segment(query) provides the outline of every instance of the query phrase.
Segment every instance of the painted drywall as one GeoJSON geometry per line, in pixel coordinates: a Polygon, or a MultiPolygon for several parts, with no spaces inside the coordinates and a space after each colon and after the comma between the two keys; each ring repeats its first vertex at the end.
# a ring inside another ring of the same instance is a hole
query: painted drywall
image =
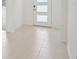
{"type": "Polygon", "coordinates": [[[6,13],[7,13],[6,18],[6,30],[9,32],[13,32],[22,25],[22,0],[7,0],[7,4],[6,2],[7,6],[6,13]]]}
{"type": "Polygon", "coordinates": [[[52,26],[57,28],[61,28],[63,26],[61,22],[63,22],[62,19],[62,10],[63,12],[62,5],[62,0],[52,0],[52,26]]]}
{"type": "Polygon", "coordinates": [[[27,25],[33,25],[33,0],[23,0],[23,23],[27,25]]]}
{"type": "Polygon", "coordinates": [[[66,29],[67,25],[66,22],[67,24],[67,0],[52,0],[52,27],[59,29],[61,32],[60,36],[61,34],[61,40],[64,42],[68,41],[67,40],[66,36],[67,37],[66,29]]]}
{"type": "Polygon", "coordinates": [[[77,29],[77,24],[76,26],[77,22],[76,24],[77,20],[77,4],[76,0],[68,0],[68,17],[67,30],[67,36],[68,50],[70,59],[77,59],[77,39],[76,35],[77,37],[77,31],[76,33],[77,29]]]}

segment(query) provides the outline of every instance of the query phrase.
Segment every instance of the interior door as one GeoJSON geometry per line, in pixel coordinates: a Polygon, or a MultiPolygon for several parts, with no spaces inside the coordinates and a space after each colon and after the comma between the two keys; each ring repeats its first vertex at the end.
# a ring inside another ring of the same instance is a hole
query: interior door
{"type": "Polygon", "coordinates": [[[51,0],[34,0],[33,10],[34,12],[34,25],[47,26],[51,26],[52,22],[51,15],[52,17],[51,12],[52,14],[51,9],[52,9],[51,6],[51,0]]]}

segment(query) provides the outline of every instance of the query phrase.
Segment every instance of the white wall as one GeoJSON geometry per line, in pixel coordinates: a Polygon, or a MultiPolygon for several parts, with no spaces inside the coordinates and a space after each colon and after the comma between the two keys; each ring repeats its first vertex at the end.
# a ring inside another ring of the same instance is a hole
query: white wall
{"type": "Polygon", "coordinates": [[[33,0],[23,0],[23,20],[24,18],[23,22],[24,24],[29,25],[33,25],[33,0]]]}
{"type": "Polygon", "coordinates": [[[62,20],[64,20],[62,15],[63,13],[63,8],[62,4],[63,4],[62,0],[52,0],[52,26],[58,28],[62,28],[64,26],[63,23],[64,21],[62,20]]]}
{"type": "Polygon", "coordinates": [[[67,38],[65,37],[67,37],[66,33],[67,35],[66,30],[66,28],[67,24],[66,26],[67,20],[67,0],[52,0],[52,25],[53,27],[58,29],[61,30],[61,34],[60,34],[61,36],[61,40],[64,42],[68,41],[66,40],[67,38]]]}
{"type": "Polygon", "coordinates": [[[7,9],[6,13],[7,11],[6,19],[7,17],[6,24],[6,30],[9,32],[13,32],[19,27],[22,25],[22,19],[23,21],[22,16],[22,0],[7,0],[7,9]]]}
{"type": "Polygon", "coordinates": [[[77,5],[76,0],[68,0],[68,21],[67,26],[68,26],[67,30],[67,34],[68,46],[68,50],[70,59],[77,59],[77,51],[76,53],[77,49],[77,36],[76,38],[77,34],[76,30],[77,32],[76,28],[77,30],[77,24],[76,26],[77,22],[76,24],[77,20],[77,11],[76,13],[77,9],[76,5],[77,7],[76,3],[77,5]]]}

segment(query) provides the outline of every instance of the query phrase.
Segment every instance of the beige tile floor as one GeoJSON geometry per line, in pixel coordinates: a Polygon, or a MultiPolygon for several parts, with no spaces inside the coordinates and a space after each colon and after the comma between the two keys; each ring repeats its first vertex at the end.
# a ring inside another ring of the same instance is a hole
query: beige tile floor
{"type": "MultiPolygon", "coordinates": [[[[20,28],[13,33],[6,33],[7,35],[7,38],[3,38],[3,59],[69,59],[68,56],[67,51],[66,44],[62,43],[62,37],[61,32],[62,34],[61,30],[57,30],[52,28],[35,27],[31,26],[24,26],[20,28]]],[[[6,37],[5,34],[5,32],[3,32],[3,37],[6,37]]]]}

